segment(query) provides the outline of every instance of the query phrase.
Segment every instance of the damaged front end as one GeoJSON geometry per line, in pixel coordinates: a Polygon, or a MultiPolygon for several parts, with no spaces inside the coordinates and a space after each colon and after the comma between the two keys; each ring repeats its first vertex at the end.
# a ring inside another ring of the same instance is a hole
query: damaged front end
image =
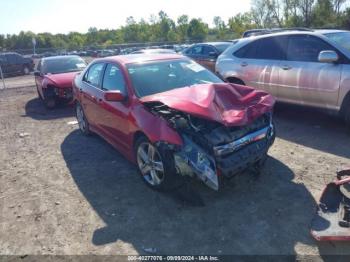
{"type": "Polygon", "coordinates": [[[337,179],[332,183],[328,184],[322,195],[318,206],[316,215],[312,221],[311,234],[318,241],[350,241],[350,169],[348,170],[344,170],[337,173],[337,179]]]}
{"type": "Polygon", "coordinates": [[[217,122],[196,117],[192,115],[169,107],[160,102],[148,102],[144,104],[153,114],[163,118],[169,123],[172,128],[176,130],[183,140],[183,145],[174,149],[174,157],[176,168],[181,175],[196,176],[209,187],[215,190],[219,190],[219,176],[230,178],[239,173],[244,171],[250,167],[258,164],[265,159],[269,148],[272,144],[275,136],[271,113],[266,113],[257,118],[250,124],[243,126],[233,126],[229,127],[217,122]]]}

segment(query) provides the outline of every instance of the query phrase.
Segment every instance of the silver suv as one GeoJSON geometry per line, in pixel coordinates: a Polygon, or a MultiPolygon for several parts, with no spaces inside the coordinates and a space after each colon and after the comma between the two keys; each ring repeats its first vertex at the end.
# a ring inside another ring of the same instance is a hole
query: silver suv
{"type": "Polygon", "coordinates": [[[216,73],[229,82],[246,85],[265,90],[276,97],[278,101],[329,109],[339,113],[350,127],[350,31],[332,30],[311,30],[309,31],[289,31],[258,36],[240,39],[237,43],[228,48],[218,59],[216,65],[216,73]]]}

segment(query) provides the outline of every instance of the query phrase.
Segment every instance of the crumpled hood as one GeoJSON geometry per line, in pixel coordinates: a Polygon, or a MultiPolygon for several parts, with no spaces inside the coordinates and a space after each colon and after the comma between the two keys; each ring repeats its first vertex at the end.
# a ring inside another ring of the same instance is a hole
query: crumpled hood
{"type": "Polygon", "coordinates": [[[74,78],[79,72],[68,72],[70,73],[55,74],[51,74],[45,75],[46,78],[53,83],[56,87],[63,88],[72,87],[72,82],[74,78]]]}
{"type": "Polygon", "coordinates": [[[221,123],[226,126],[243,126],[252,122],[265,113],[272,111],[275,101],[274,97],[265,92],[249,87],[225,83],[220,84],[201,84],[183,88],[179,88],[145,97],[141,98],[141,102],[145,103],[152,102],[160,102],[173,109],[188,113],[195,116],[215,121],[221,123]]]}

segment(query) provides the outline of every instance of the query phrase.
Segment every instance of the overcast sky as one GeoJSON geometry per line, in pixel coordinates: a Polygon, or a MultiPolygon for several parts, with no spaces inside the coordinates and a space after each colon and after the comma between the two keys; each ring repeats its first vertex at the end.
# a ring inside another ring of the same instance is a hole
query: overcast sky
{"type": "Polygon", "coordinates": [[[142,18],[148,20],[152,13],[157,15],[160,10],[165,11],[171,18],[175,19],[182,14],[186,14],[193,18],[201,18],[211,26],[212,22],[214,16],[220,16],[225,21],[230,17],[240,12],[247,12],[250,8],[250,0],[217,0],[213,1],[199,0],[0,0],[0,34],[17,33],[21,31],[32,31],[36,33],[42,32],[61,33],[66,33],[72,31],[87,32],[88,28],[93,26],[99,29],[114,29],[124,25],[128,16],[133,16],[137,21],[142,18]]]}

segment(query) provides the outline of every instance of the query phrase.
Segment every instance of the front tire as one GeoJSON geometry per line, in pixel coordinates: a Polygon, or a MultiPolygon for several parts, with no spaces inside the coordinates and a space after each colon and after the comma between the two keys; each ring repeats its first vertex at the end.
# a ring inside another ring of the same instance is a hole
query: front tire
{"type": "Polygon", "coordinates": [[[168,191],[180,187],[183,183],[183,179],[180,174],[176,171],[173,153],[168,149],[162,146],[157,146],[151,143],[146,137],[143,136],[136,140],[135,147],[135,156],[138,168],[140,174],[147,186],[155,190],[160,191],[168,191]]]}
{"type": "Polygon", "coordinates": [[[350,130],[350,101],[346,106],[345,110],[344,111],[344,120],[346,125],[349,130],[350,130]]]}
{"type": "Polygon", "coordinates": [[[57,103],[56,98],[54,97],[45,97],[43,100],[46,108],[50,110],[54,109],[56,107],[57,103]]]}
{"type": "Polygon", "coordinates": [[[79,128],[82,133],[87,136],[91,134],[90,127],[85,115],[84,111],[80,103],[78,102],[76,102],[76,106],[75,108],[77,121],[78,121],[79,128]]]}
{"type": "Polygon", "coordinates": [[[43,101],[43,98],[40,92],[39,93],[39,88],[37,84],[36,85],[37,93],[40,100],[43,101]]]}

